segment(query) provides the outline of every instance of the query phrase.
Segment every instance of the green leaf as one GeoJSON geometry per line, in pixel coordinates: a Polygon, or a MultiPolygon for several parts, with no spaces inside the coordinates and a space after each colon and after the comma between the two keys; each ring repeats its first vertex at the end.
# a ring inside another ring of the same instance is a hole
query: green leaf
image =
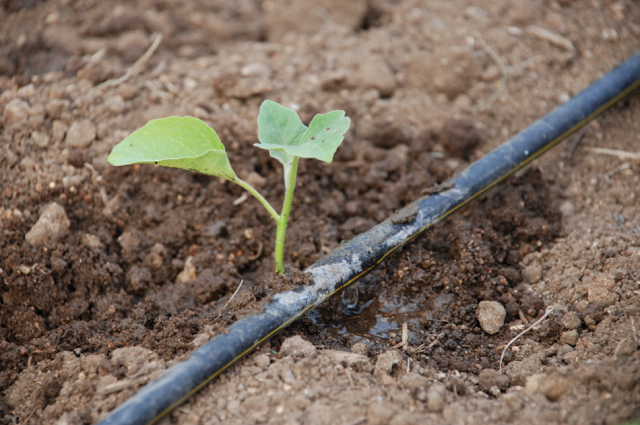
{"type": "Polygon", "coordinates": [[[333,111],[324,115],[320,114],[316,115],[308,128],[303,125],[295,112],[272,101],[266,101],[262,104],[258,120],[259,126],[259,138],[261,142],[254,146],[269,150],[272,156],[282,162],[286,169],[291,156],[296,156],[304,158],[315,158],[327,162],[331,162],[338,147],[343,142],[343,135],[349,129],[350,119],[344,117],[344,111],[333,111]]]}
{"type": "Polygon", "coordinates": [[[153,163],[158,165],[195,171],[224,178],[233,181],[237,178],[229,162],[223,145],[214,130],[201,120],[191,117],[171,117],[163,119],[152,120],[114,147],[108,159],[111,164],[117,166],[141,163],[153,163]]]}

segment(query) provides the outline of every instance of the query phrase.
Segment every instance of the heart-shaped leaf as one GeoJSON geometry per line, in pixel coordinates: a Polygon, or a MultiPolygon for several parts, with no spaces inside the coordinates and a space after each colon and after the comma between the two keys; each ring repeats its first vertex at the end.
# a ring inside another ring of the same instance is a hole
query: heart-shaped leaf
{"type": "Polygon", "coordinates": [[[153,163],[159,165],[190,170],[225,178],[232,181],[237,179],[227,157],[224,146],[213,129],[201,120],[191,117],[170,117],[161,119],[149,121],[145,126],[133,133],[114,148],[108,158],[109,163],[117,166],[141,163],[153,163]]]}
{"type": "Polygon", "coordinates": [[[276,158],[287,167],[286,161],[292,156],[296,156],[304,158],[314,158],[327,162],[331,162],[338,147],[343,142],[344,134],[348,129],[350,124],[350,119],[345,117],[345,111],[333,111],[323,115],[319,114],[314,117],[308,128],[303,125],[295,112],[274,102],[266,101],[262,104],[258,120],[259,126],[259,138],[261,142],[254,146],[269,150],[272,156],[276,158]]]}

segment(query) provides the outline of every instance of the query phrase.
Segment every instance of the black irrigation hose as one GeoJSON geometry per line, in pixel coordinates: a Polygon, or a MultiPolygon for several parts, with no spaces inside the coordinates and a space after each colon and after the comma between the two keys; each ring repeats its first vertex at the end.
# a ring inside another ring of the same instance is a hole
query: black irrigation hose
{"type": "Polygon", "coordinates": [[[238,360],[312,308],[359,279],[375,267],[392,252],[460,208],[551,148],[640,85],[640,51],[563,105],[558,107],[541,119],[475,163],[451,180],[455,185],[451,189],[419,199],[370,230],[344,243],[305,270],[314,276],[310,284],[299,289],[274,295],[274,300],[265,306],[263,312],[240,320],[229,327],[229,332],[218,336],[192,353],[189,359],[170,368],[156,381],[149,384],[110,414],[101,424],[149,424],[155,422],[238,360]]]}

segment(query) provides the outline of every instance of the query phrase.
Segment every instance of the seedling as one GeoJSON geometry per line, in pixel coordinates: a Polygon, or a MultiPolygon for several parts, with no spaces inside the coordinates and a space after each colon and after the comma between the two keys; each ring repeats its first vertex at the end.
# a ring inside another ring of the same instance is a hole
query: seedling
{"type": "Polygon", "coordinates": [[[258,120],[259,131],[258,136],[260,142],[254,145],[269,151],[271,156],[283,164],[284,170],[285,194],[282,210],[280,215],[257,190],[237,176],[231,166],[223,145],[214,130],[201,120],[191,117],[172,117],[150,121],[114,147],[108,159],[111,164],[117,166],[146,163],[155,164],[168,167],[186,169],[224,178],[238,184],[258,199],[277,223],[275,247],[275,267],[278,274],[283,274],[283,255],[286,229],[294,194],[299,158],[313,158],[330,163],[350,124],[350,119],[344,116],[346,112],[338,110],[315,116],[308,127],[302,123],[296,112],[266,99],[261,105],[258,120]]]}

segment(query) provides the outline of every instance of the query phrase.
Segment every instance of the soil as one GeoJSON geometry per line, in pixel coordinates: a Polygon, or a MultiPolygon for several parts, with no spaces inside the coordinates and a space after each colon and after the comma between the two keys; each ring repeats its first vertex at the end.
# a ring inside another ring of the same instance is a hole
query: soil
{"type": "MultiPolygon", "coordinates": [[[[93,424],[164,371],[277,292],[306,284],[304,269],[341,242],[374,226],[417,198],[447,188],[446,180],[581,90],[634,52],[640,44],[640,8],[635,2],[511,0],[471,1],[286,0],[97,2],[86,0],[0,2],[0,187],[0,382],[3,423],[93,424]],[[258,188],[274,206],[283,198],[282,167],[266,152],[256,148],[258,107],[268,97],[296,110],[307,124],[315,114],[343,108],[353,123],[332,164],[301,160],[285,251],[288,277],[273,279],[274,221],[255,199],[244,197],[242,189],[218,178],[150,165],[114,168],[105,161],[112,147],[151,118],[193,115],[214,126],[238,175],[258,188]],[[123,76],[151,45],[155,32],[163,35],[159,49],[125,81],[97,88],[100,83],[123,76]]],[[[357,284],[300,319],[165,417],[160,423],[300,424],[543,423],[616,424],[640,416],[640,199],[640,162],[594,152],[592,146],[638,153],[640,144],[640,94],[636,91],[592,122],[579,141],[565,143],[397,252],[357,284]],[[498,301],[505,309],[504,323],[494,335],[482,329],[477,314],[480,301],[498,301]],[[501,373],[500,357],[508,341],[549,311],[548,317],[506,349],[501,373]]]]}

